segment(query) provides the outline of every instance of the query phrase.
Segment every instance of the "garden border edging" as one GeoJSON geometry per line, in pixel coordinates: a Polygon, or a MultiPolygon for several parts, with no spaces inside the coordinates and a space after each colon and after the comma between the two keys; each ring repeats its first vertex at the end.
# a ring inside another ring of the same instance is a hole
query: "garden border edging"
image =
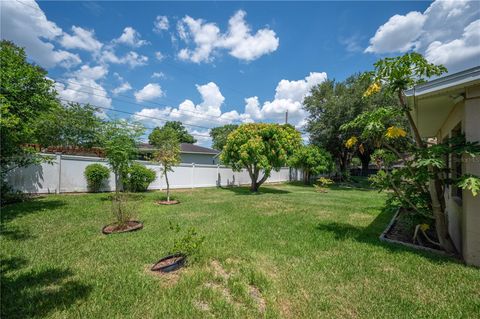
{"type": "Polygon", "coordinates": [[[444,251],[431,248],[413,244],[400,241],[388,238],[386,236],[393,226],[399,214],[402,207],[399,207],[389,223],[386,228],[379,237],[380,240],[386,242],[395,244],[399,244],[407,247],[419,250],[427,251],[428,252],[432,252],[436,254],[448,257],[455,257],[455,255],[447,253],[444,251]]]}

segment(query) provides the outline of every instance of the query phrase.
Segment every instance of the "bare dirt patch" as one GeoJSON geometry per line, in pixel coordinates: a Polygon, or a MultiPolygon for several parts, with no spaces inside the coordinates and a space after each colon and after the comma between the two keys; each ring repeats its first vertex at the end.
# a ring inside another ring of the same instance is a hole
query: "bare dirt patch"
{"type": "Polygon", "coordinates": [[[207,282],[204,286],[207,288],[211,289],[220,293],[224,298],[227,302],[235,306],[239,306],[240,305],[239,303],[234,301],[229,289],[219,284],[210,282],[207,282]]]}
{"type": "Polygon", "coordinates": [[[205,311],[206,312],[210,310],[210,306],[207,302],[203,301],[195,300],[193,304],[194,304],[195,308],[196,308],[201,311],[205,311]]]}
{"type": "Polygon", "coordinates": [[[213,269],[216,276],[220,277],[224,280],[228,280],[228,279],[230,276],[225,270],[222,266],[217,260],[213,260],[211,263],[211,265],[213,269]]]}
{"type": "Polygon", "coordinates": [[[144,269],[144,272],[150,276],[152,276],[158,279],[164,287],[171,287],[175,286],[178,282],[184,270],[182,269],[172,272],[166,273],[158,271],[151,271],[151,269],[152,265],[146,265],[144,269]]]}
{"type": "Polygon", "coordinates": [[[260,313],[264,313],[266,308],[266,303],[261,293],[258,288],[252,285],[249,285],[249,293],[252,298],[255,302],[257,306],[257,308],[260,313]]]}

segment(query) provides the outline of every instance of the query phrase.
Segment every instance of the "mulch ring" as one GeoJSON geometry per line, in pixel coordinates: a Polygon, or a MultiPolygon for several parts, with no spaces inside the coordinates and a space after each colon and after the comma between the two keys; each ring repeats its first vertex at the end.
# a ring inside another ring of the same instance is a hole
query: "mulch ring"
{"type": "Polygon", "coordinates": [[[154,202],[158,205],[173,205],[181,203],[177,200],[172,200],[168,201],[164,200],[159,200],[154,202]]]}
{"type": "Polygon", "coordinates": [[[108,235],[108,234],[119,233],[129,232],[139,230],[143,228],[143,223],[139,221],[134,220],[130,220],[132,221],[128,221],[125,225],[112,224],[105,226],[102,229],[102,233],[108,235]]]}

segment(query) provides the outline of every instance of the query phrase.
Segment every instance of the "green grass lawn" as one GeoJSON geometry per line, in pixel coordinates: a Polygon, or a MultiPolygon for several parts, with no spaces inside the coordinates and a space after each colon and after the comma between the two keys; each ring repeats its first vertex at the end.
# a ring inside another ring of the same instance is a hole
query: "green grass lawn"
{"type": "Polygon", "coordinates": [[[152,201],[160,196],[154,192],[142,194],[135,203],[136,217],[144,222],[144,229],[136,232],[105,236],[100,233],[101,227],[111,221],[108,194],[46,196],[27,202],[8,206],[2,209],[1,238],[1,318],[47,317],[52,318],[257,318],[477,318],[480,313],[480,270],[465,266],[455,260],[379,242],[378,237],[388,223],[393,213],[382,210],[386,196],[370,190],[334,187],[327,193],[316,193],[312,187],[291,185],[263,186],[261,194],[251,195],[245,188],[173,191],[182,204],[171,206],[157,206],[152,201]],[[170,221],[185,227],[194,225],[205,238],[199,260],[175,274],[167,276],[152,275],[147,269],[165,254],[171,246],[173,233],[168,227],[170,221]]]}

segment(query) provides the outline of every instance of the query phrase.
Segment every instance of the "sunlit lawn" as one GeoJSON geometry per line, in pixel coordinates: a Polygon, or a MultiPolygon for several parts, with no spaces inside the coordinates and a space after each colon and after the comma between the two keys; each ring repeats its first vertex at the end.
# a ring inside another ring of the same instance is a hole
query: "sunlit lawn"
{"type": "Polygon", "coordinates": [[[56,318],[257,318],[475,318],[480,314],[480,270],[462,265],[454,260],[383,243],[377,239],[393,214],[382,210],[386,196],[370,190],[334,187],[327,193],[317,193],[310,187],[290,185],[264,186],[260,195],[251,195],[245,188],[225,189],[201,189],[173,192],[182,203],[174,206],[157,206],[152,201],[160,195],[154,192],[143,194],[136,201],[137,218],[145,223],[144,229],[136,232],[106,236],[100,233],[101,227],[110,222],[108,194],[46,196],[24,203],[8,206],[2,209],[1,270],[1,318],[45,317],[56,318]],[[148,268],[168,251],[172,243],[173,232],[167,227],[170,221],[185,227],[194,226],[206,238],[198,261],[174,275],[156,276],[149,273],[148,268]]]}

